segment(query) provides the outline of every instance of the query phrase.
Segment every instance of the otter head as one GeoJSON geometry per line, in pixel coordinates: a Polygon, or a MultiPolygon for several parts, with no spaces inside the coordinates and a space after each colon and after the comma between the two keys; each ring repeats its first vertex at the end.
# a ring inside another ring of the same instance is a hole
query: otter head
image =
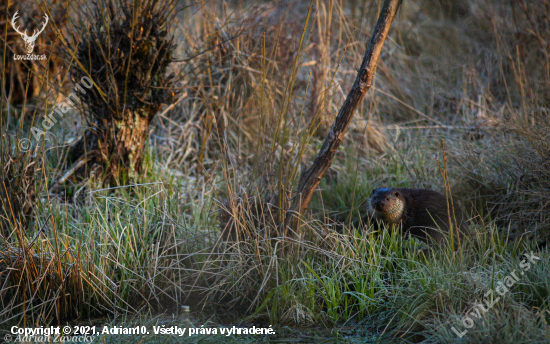
{"type": "Polygon", "coordinates": [[[382,188],[374,189],[369,199],[369,207],[374,217],[385,221],[389,223],[398,223],[402,218],[404,207],[404,199],[398,190],[384,187],[382,188]]]}

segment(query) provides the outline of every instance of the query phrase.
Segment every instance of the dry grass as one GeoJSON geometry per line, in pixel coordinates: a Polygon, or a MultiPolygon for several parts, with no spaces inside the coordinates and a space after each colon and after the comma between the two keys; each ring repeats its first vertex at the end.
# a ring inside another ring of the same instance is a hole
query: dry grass
{"type": "MultiPolygon", "coordinates": [[[[518,258],[535,246],[523,237],[544,240],[548,229],[548,113],[550,77],[548,63],[548,1],[405,1],[383,50],[373,88],[362,103],[331,168],[311,204],[311,211],[301,218],[303,238],[288,238],[278,230],[301,172],[312,162],[350,84],[377,15],[379,2],[318,0],[263,3],[252,1],[194,3],[175,16],[178,63],[169,67],[185,76],[182,91],[188,96],[153,121],[145,151],[142,175],[133,186],[98,190],[101,181],[93,178],[66,188],[65,193],[38,191],[28,229],[12,228],[14,234],[2,244],[3,320],[45,323],[60,319],[61,309],[82,319],[90,315],[172,310],[171,305],[189,304],[220,322],[241,319],[261,324],[322,325],[356,324],[356,330],[369,338],[451,343],[456,337],[450,329],[501,278],[517,268],[518,258]],[[428,251],[419,243],[388,232],[374,233],[360,220],[369,191],[381,185],[449,190],[473,206],[469,247],[428,251]],[[438,165],[449,159],[442,175],[438,165]],[[440,148],[444,138],[446,157],[440,148]]],[[[496,341],[514,338],[515,342],[548,340],[548,252],[538,252],[543,259],[515,285],[508,296],[468,333],[468,340],[480,341],[490,334],[496,341]]],[[[45,147],[44,182],[48,185],[63,171],[58,160],[63,155],[48,142],[45,147]]]]}
{"type": "Polygon", "coordinates": [[[27,151],[21,150],[21,147],[11,148],[15,138],[6,135],[0,139],[0,179],[1,183],[0,188],[0,231],[5,239],[10,237],[13,228],[19,228],[19,230],[23,230],[27,229],[35,206],[35,201],[38,187],[36,181],[37,177],[36,173],[40,168],[40,162],[36,157],[33,147],[27,147],[31,149],[27,151]]]}

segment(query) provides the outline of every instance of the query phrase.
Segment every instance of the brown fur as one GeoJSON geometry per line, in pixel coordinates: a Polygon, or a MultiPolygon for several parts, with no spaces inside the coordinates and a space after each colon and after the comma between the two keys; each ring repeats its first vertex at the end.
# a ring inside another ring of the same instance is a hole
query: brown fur
{"type": "Polygon", "coordinates": [[[404,235],[408,234],[419,238],[426,242],[429,236],[436,241],[441,242],[449,232],[449,222],[448,209],[451,209],[451,219],[453,223],[453,227],[459,229],[458,233],[463,234],[467,229],[467,225],[464,217],[457,204],[454,205],[455,216],[452,215],[452,207],[447,208],[447,200],[445,196],[435,191],[426,189],[386,188],[379,188],[374,190],[369,199],[367,220],[374,220],[376,226],[380,222],[384,223],[388,226],[400,226],[404,235]],[[454,225],[455,217],[458,225],[454,225]]]}

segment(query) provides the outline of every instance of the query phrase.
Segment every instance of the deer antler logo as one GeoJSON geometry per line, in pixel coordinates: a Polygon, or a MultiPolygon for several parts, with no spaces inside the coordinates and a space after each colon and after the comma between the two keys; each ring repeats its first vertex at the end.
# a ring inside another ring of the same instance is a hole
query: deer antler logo
{"type": "Polygon", "coordinates": [[[25,47],[28,54],[32,53],[34,48],[35,42],[39,34],[43,32],[47,23],[48,23],[49,18],[46,13],[44,16],[45,20],[45,21],[41,29],[39,30],[34,29],[33,35],[29,37],[26,33],[26,29],[25,32],[23,32],[19,31],[17,26],[16,28],[16,22],[19,17],[18,16],[18,11],[16,11],[16,12],[12,18],[11,24],[15,31],[20,34],[23,39],[25,43],[25,47]]]}

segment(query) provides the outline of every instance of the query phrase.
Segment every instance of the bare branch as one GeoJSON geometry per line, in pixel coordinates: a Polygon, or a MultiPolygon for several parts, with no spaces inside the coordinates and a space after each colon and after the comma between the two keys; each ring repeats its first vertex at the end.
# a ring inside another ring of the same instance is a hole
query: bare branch
{"type": "Polygon", "coordinates": [[[401,0],[385,0],[374,32],[369,43],[360,68],[353,86],[339,112],[312,166],[302,174],[298,186],[298,191],[286,216],[284,226],[286,231],[289,227],[292,230],[296,229],[297,221],[297,214],[303,214],[307,208],[313,194],[330,165],[357,107],[367,91],[370,89],[371,84],[376,68],[378,59],[382,48],[390,29],[401,0]]]}

